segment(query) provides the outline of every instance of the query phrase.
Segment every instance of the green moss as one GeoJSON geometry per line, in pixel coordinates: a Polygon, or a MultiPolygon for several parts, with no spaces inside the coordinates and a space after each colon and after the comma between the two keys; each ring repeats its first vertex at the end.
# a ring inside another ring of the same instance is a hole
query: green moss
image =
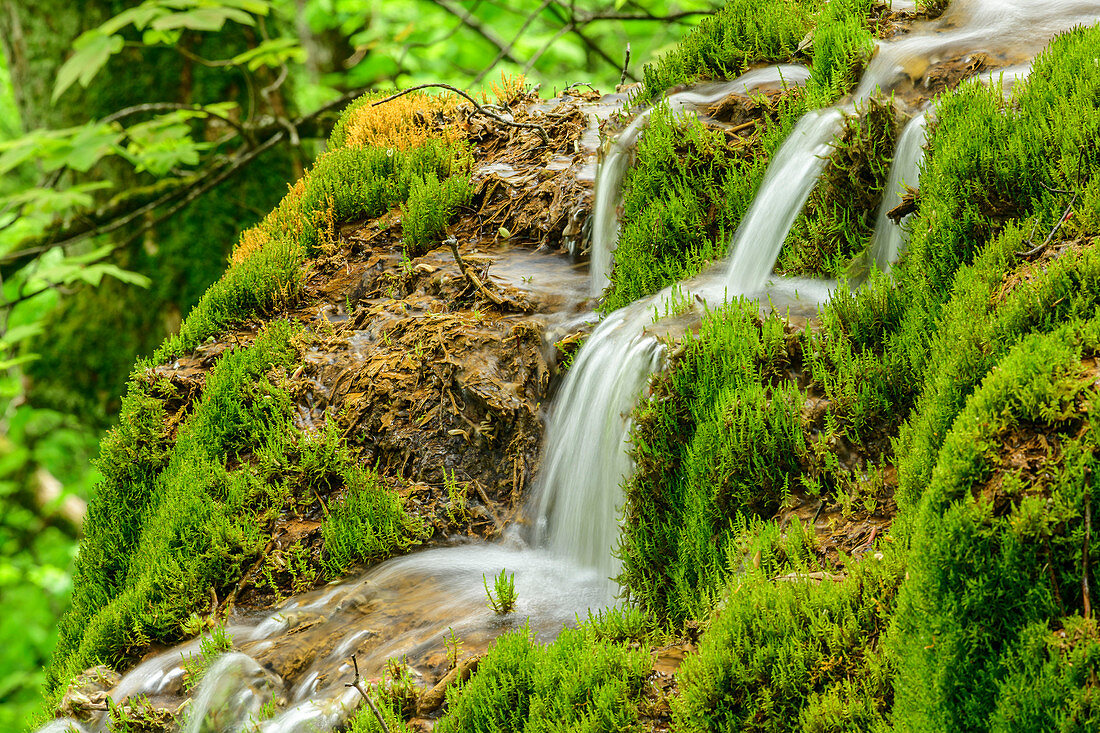
{"type": "Polygon", "coordinates": [[[424,241],[452,215],[456,206],[468,198],[469,156],[463,145],[428,139],[423,145],[406,151],[377,147],[341,148],[326,153],[255,230],[246,233],[229,269],[213,284],[181,326],[180,331],[157,350],[153,360],[161,363],[189,352],[205,340],[254,315],[267,315],[294,302],[300,283],[301,267],[337,223],[380,216],[408,199],[415,186],[420,198],[413,226],[416,236],[424,241]],[[427,179],[437,181],[436,189],[424,188],[427,179]],[[448,207],[435,210],[435,205],[448,207]]]}
{"type": "Polygon", "coordinates": [[[64,619],[48,682],[54,688],[74,673],[98,662],[118,664],[151,641],[170,642],[183,636],[192,615],[208,607],[209,588],[225,597],[266,543],[272,524],[285,507],[312,502],[314,492],[346,489],[353,499],[349,507],[371,510],[353,526],[341,526],[340,547],[351,545],[363,556],[380,557],[402,550],[417,538],[417,526],[403,511],[400,500],[359,467],[333,428],[307,435],[294,426],[292,400],[275,376],[294,364],[298,354],[289,341],[296,330],[284,322],[274,322],[247,348],[227,353],[208,375],[202,397],[180,427],[173,443],[166,431],[162,403],[165,387],[134,382],[123,413],[127,420],[105,443],[100,468],[104,475],[89,512],[88,531],[77,565],[72,609],[64,619]]]}
{"type": "Polygon", "coordinates": [[[773,523],[744,528],[747,554],[759,559],[740,568],[721,595],[717,609],[696,654],[687,657],[678,675],[681,695],[673,700],[673,730],[686,733],[721,733],[737,731],[801,731],[886,730],[892,695],[892,669],[878,641],[887,629],[904,568],[893,553],[885,560],[866,560],[851,567],[845,580],[817,582],[796,576],[809,572],[807,537],[795,526],[784,540],[773,523]],[[792,582],[775,582],[773,576],[797,574],[792,582]]]}
{"type": "Polygon", "coordinates": [[[416,539],[425,533],[422,524],[404,513],[401,498],[381,485],[376,475],[350,462],[343,469],[343,479],[347,487],[345,495],[330,506],[330,513],[323,528],[324,548],[324,563],[330,577],[338,577],[355,563],[375,561],[390,556],[398,549],[405,549],[416,539]]]}
{"type": "Polygon", "coordinates": [[[644,88],[637,102],[655,101],[666,89],[702,79],[731,78],[744,72],[753,64],[789,61],[794,57],[802,40],[813,26],[815,15],[825,3],[814,0],[803,2],[796,0],[730,0],[715,15],[705,19],[681,41],[677,48],[643,69],[644,88]]]}
{"type": "Polygon", "coordinates": [[[621,580],[642,605],[657,616],[681,620],[705,610],[706,594],[719,588],[727,570],[723,555],[736,537],[729,522],[740,513],[766,516],[776,509],[800,474],[799,458],[806,450],[800,419],[801,396],[797,387],[778,379],[788,365],[801,359],[798,342],[787,339],[782,323],[773,316],[761,323],[756,315],[756,304],[739,301],[705,315],[697,337],[689,339],[668,371],[652,383],[652,398],[639,407],[632,441],[636,472],[626,485],[625,523],[620,554],[624,564],[621,580]]]}
{"type": "Polygon", "coordinates": [[[892,105],[870,101],[857,116],[848,119],[817,185],[787,238],[775,268],[779,274],[839,279],[849,271],[856,257],[865,251],[873,236],[877,210],[886,184],[893,153],[897,127],[892,105]]]}
{"type": "Polygon", "coordinates": [[[1088,729],[1095,715],[1095,629],[1083,616],[1082,575],[1095,573],[1095,552],[1083,568],[1085,517],[1097,512],[1090,478],[1096,470],[1095,357],[1100,336],[1100,251],[1100,157],[1089,142],[1100,129],[1100,72],[1088,61],[1100,54],[1100,30],[1065,33],[1037,62],[1030,82],[1005,101],[999,91],[968,84],[940,100],[908,251],[891,278],[875,275],[861,291],[840,291],[823,310],[823,329],[784,340],[792,368],[809,369],[813,390],[828,399],[822,432],[807,445],[792,437],[795,419],[770,421],[738,438],[743,413],[798,397],[783,368],[768,372],[766,327],[739,329],[739,368],[723,371],[729,347],[708,335],[709,313],[698,338],[688,338],[635,416],[636,475],[628,482],[622,577],[642,605],[674,620],[699,615],[718,602],[699,656],[685,663],[677,722],[684,730],[884,729],[892,720],[899,730],[1021,730],[1088,729]],[[895,611],[891,594],[876,592],[853,604],[847,582],[824,589],[781,586],[758,579],[747,561],[754,536],[738,513],[766,513],[786,482],[800,480],[815,492],[824,478],[839,482],[833,437],[843,438],[872,462],[898,462],[900,514],[892,532],[900,554],[886,553],[886,574],[895,589],[908,568],[895,611]],[[865,623],[874,617],[874,640],[890,622],[889,645],[842,642],[865,623]],[[717,500],[719,487],[752,476],[728,504],[717,500]],[[1044,249],[1025,254],[1054,230],[1072,199],[1073,212],[1044,249]],[[848,670],[842,680],[810,663],[821,657],[848,670]],[[764,456],[778,474],[751,473],[764,456]],[[733,572],[737,593],[718,595],[733,572]],[[728,453],[735,471],[720,470],[728,453]]]}
{"type": "MultiPolygon", "coordinates": [[[[873,45],[868,16],[873,4],[867,0],[842,0],[824,5],[816,27],[811,79],[805,90],[787,95],[776,109],[768,110],[756,133],[736,144],[729,144],[721,132],[710,132],[694,119],[673,121],[667,112],[655,111],[638,145],[636,163],[625,180],[623,226],[614,255],[615,264],[601,310],[606,313],[701,271],[707,263],[725,255],[730,239],[752,201],[767,166],[800,116],[808,109],[832,103],[854,84],[873,45]]],[[[747,60],[779,60],[778,51],[792,37],[798,43],[814,19],[817,5],[778,0],[768,3],[731,2],[685,39],[678,51],[646,69],[646,90],[641,99],[655,98],[664,85],[692,80],[708,69],[720,76],[734,76],[744,70],[747,60]]],[[[857,246],[863,232],[850,233],[852,212],[865,195],[853,201],[842,198],[854,184],[838,182],[837,191],[826,195],[819,208],[828,212],[829,225],[852,241],[845,247],[832,246],[842,253],[857,246]]],[[[853,158],[862,144],[877,148],[881,143],[879,115],[872,121],[853,126],[864,134],[853,134],[853,158]]],[[[869,157],[862,159],[869,179],[884,177],[869,157]]],[[[856,162],[845,158],[838,165],[837,179],[850,172],[856,162]]],[[[827,261],[840,261],[842,254],[821,257],[827,261]]],[[[801,235],[806,239],[820,232],[808,230],[801,235]]],[[[878,191],[867,192],[873,199],[878,191]]]]}
{"type": "Polygon", "coordinates": [[[469,201],[473,193],[468,176],[454,175],[441,182],[431,171],[425,177],[413,179],[404,208],[402,222],[406,254],[411,257],[420,256],[438,244],[446,226],[458,209],[469,201]]]}
{"type": "Polygon", "coordinates": [[[1064,628],[1052,631],[1045,623],[1036,623],[1020,632],[1020,642],[1005,661],[1006,675],[999,685],[998,703],[989,729],[998,733],[1027,730],[1032,731],[1053,730],[1082,733],[1100,728],[1100,701],[1097,680],[1100,675],[1100,640],[1095,621],[1073,617],[1066,620],[1064,628]]]}
{"type": "Polygon", "coordinates": [[[638,144],[636,164],[628,171],[625,181],[623,227],[615,253],[611,283],[600,309],[607,313],[700,271],[706,263],[724,256],[728,240],[751,200],[750,182],[761,179],[766,165],[764,151],[769,144],[777,146],[781,132],[768,125],[768,133],[742,145],[730,145],[721,131],[710,131],[692,116],[675,120],[664,106],[652,114],[647,129],[638,144]]]}
{"type": "Polygon", "coordinates": [[[440,733],[469,733],[501,731],[601,731],[607,733],[640,730],[637,707],[652,663],[647,652],[607,638],[602,629],[609,621],[588,622],[576,629],[565,628],[555,641],[547,645],[537,643],[528,629],[502,635],[480,663],[476,674],[466,684],[449,688],[447,696],[448,712],[435,726],[440,733]]]}
{"type": "Polygon", "coordinates": [[[1062,618],[1082,612],[1082,573],[1095,573],[1095,555],[1084,570],[1081,565],[1087,502],[1095,514],[1100,504],[1089,488],[1097,467],[1100,415],[1091,407],[1098,396],[1090,366],[1100,344],[1100,321],[1066,325],[1049,334],[1027,337],[1003,358],[965,405],[946,438],[914,526],[909,580],[902,589],[893,637],[899,663],[895,717],[899,730],[986,729],[1000,704],[999,695],[1008,659],[1025,639],[1020,635],[1034,623],[1062,626],[1062,618]]]}

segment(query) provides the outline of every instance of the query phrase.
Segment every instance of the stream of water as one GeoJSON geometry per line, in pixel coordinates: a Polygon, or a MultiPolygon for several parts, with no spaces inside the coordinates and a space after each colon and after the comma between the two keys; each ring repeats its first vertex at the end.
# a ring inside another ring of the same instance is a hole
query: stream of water
{"type": "Polygon", "coordinates": [[[707,84],[693,89],[668,95],[663,102],[646,108],[620,133],[610,145],[597,173],[594,197],[592,230],[590,237],[590,296],[599,296],[607,286],[611,267],[611,257],[618,238],[620,226],[618,212],[622,200],[624,180],[632,152],[655,110],[663,103],[673,115],[694,114],[732,94],[747,95],[765,88],[782,88],[802,85],[809,79],[810,71],[807,67],[788,64],[765,67],[748,72],[729,82],[707,84]]]}

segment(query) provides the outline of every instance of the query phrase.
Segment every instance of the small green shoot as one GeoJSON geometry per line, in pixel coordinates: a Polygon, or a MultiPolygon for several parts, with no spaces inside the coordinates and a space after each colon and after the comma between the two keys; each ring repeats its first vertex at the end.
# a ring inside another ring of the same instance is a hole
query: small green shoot
{"type": "Polygon", "coordinates": [[[487,578],[483,575],[483,582],[490,607],[497,615],[505,615],[512,612],[515,608],[517,597],[514,581],[514,574],[509,574],[503,568],[499,575],[495,576],[494,583],[495,594],[488,589],[487,578]]]}

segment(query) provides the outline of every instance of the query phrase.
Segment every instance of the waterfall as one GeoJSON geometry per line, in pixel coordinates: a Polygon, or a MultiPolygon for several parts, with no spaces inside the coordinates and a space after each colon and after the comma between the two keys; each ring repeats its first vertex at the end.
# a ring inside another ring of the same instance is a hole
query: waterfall
{"type": "Polygon", "coordinates": [[[648,300],[613,312],[599,325],[578,354],[556,398],[547,423],[546,444],[539,486],[535,539],[537,545],[547,545],[551,551],[584,566],[596,568],[606,579],[618,574],[618,562],[610,555],[618,534],[617,515],[622,501],[618,486],[631,467],[628,449],[631,410],[651,374],[660,366],[664,348],[643,330],[652,318],[648,300]]]}
{"type": "Polygon", "coordinates": [[[870,248],[871,258],[875,267],[886,273],[896,261],[904,246],[904,234],[901,222],[895,223],[888,216],[889,212],[901,203],[906,186],[916,187],[919,181],[920,166],[924,156],[925,133],[928,112],[924,112],[910,120],[899,137],[881,202],[877,212],[874,232],[870,248]]]}
{"type": "MultiPolygon", "coordinates": [[[[640,113],[615,139],[598,169],[594,196],[590,245],[590,295],[597,298],[608,285],[611,266],[611,258],[619,233],[618,209],[622,201],[623,183],[631,152],[654,111],[660,105],[653,105],[640,113]]],[[[717,102],[731,94],[747,95],[753,91],[770,86],[804,85],[810,75],[809,69],[803,66],[787,64],[766,67],[748,72],[729,82],[710,84],[670,95],[664,101],[673,115],[692,112],[717,102]]]]}
{"type": "Polygon", "coordinates": [[[786,236],[810,194],[825,164],[833,139],[840,130],[844,117],[843,111],[835,107],[807,113],[797,124],[769,166],[761,185],[733,238],[727,273],[728,295],[749,295],[758,293],[765,283],[772,270],[786,236]]]}

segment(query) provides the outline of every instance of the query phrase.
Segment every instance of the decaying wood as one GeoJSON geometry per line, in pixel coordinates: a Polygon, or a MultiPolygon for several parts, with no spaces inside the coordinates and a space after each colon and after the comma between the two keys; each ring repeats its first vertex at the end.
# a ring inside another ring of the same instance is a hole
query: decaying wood
{"type": "Polygon", "coordinates": [[[457,238],[451,237],[444,243],[448,244],[452,252],[456,263],[459,267],[461,272],[468,282],[474,287],[485,297],[496,305],[501,306],[506,302],[501,296],[488,289],[468,264],[462,258],[459,252],[457,238]]]}

